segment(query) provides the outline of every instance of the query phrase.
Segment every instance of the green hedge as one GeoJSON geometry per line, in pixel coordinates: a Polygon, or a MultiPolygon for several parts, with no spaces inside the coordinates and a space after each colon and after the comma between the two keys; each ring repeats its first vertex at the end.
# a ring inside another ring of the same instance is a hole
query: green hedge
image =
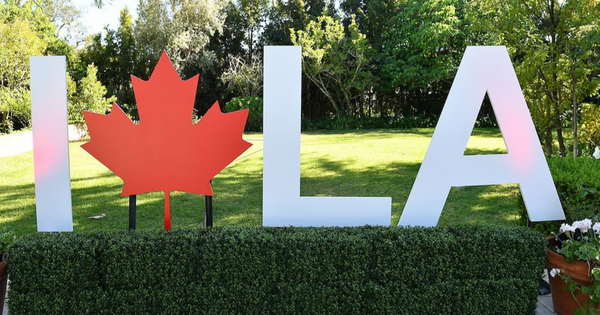
{"type": "MultiPolygon", "coordinates": [[[[566,222],[570,223],[574,221],[589,218],[595,221],[600,221],[600,161],[590,157],[579,157],[575,159],[572,157],[550,157],[547,161],[555,185],[566,217],[566,222]]],[[[550,235],[551,231],[557,233],[561,223],[565,221],[553,221],[549,222],[536,223],[534,228],[546,235],[550,235]]],[[[528,218],[525,207],[520,194],[519,197],[519,213],[523,222],[526,223],[528,218]]]]}
{"type": "Polygon", "coordinates": [[[20,239],[10,250],[9,265],[10,280],[9,307],[11,315],[28,314],[462,314],[535,314],[538,280],[544,266],[545,249],[543,235],[524,228],[479,226],[460,226],[439,228],[396,228],[374,227],[348,228],[216,228],[212,229],[152,232],[37,234],[20,239]]]}

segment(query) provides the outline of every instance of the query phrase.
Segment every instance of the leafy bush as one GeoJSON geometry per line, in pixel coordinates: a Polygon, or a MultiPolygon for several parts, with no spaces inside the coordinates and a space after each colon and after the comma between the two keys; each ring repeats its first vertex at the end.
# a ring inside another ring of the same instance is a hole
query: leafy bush
{"type": "Polygon", "coordinates": [[[91,64],[87,68],[87,74],[78,84],[69,77],[71,76],[67,76],[68,108],[68,113],[69,121],[74,122],[84,122],[83,111],[88,111],[103,114],[111,108],[112,102],[116,101],[116,97],[112,96],[108,98],[104,97],[107,93],[106,87],[97,79],[97,72],[98,70],[95,65],[91,64]]]}
{"type": "Polygon", "coordinates": [[[0,87],[0,133],[10,133],[15,130],[30,126],[31,118],[31,100],[30,91],[26,89],[9,89],[6,87],[0,87]]]}
{"type": "MultiPolygon", "coordinates": [[[[3,253],[7,252],[8,248],[15,242],[16,238],[15,234],[11,231],[7,231],[3,230],[4,231],[0,231],[0,258],[3,253]]],[[[0,261],[2,260],[1,258],[0,261]]]]}
{"type": "MultiPolygon", "coordinates": [[[[600,219],[600,161],[594,159],[590,157],[580,157],[575,159],[571,157],[550,157],[548,161],[549,168],[561,202],[564,209],[567,223],[580,220],[587,218],[591,218],[596,220],[600,219]]],[[[537,223],[534,228],[539,231],[547,235],[558,230],[562,221],[547,222],[537,223]]],[[[519,198],[519,213],[523,222],[527,222],[527,215],[526,210],[521,198],[519,198]]]]}
{"type": "Polygon", "coordinates": [[[544,268],[545,242],[542,235],[523,227],[460,226],[438,228],[400,228],[372,227],[350,228],[227,228],[150,232],[36,234],[20,239],[10,250],[9,272],[11,279],[9,306],[12,315],[27,314],[336,314],[535,314],[538,280],[544,268]]]}
{"type": "Polygon", "coordinates": [[[262,131],[263,109],[263,99],[259,97],[249,96],[247,97],[236,97],[227,102],[225,109],[228,113],[229,112],[235,111],[243,109],[250,109],[247,121],[245,131],[262,131]]]}

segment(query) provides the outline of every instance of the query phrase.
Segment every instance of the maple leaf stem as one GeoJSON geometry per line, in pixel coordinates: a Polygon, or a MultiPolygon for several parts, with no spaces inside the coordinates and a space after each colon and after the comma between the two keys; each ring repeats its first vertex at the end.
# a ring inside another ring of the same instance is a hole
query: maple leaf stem
{"type": "Polygon", "coordinates": [[[170,206],[170,191],[165,191],[165,200],[164,227],[165,230],[171,230],[171,225],[170,206]]]}

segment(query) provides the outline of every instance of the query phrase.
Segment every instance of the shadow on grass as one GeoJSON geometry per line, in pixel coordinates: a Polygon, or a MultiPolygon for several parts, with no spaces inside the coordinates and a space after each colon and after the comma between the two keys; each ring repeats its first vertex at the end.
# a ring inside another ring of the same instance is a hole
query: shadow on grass
{"type": "MultiPolygon", "coordinates": [[[[358,170],[352,168],[352,163],[333,161],[325,157],[313,158],[314,162],[311,167],[318,169],[317,173],[327,174],[320,176],[301,177],[301,196],[351,196],[392,197],[392,225],[397,225],[420,167],[420,163],[401,163],[395,162],[371,166],[358,170]]],[[[439,221],[440,225],[465,223],[474,224],[489,224],[512,225],[517,224],[517,215],[518,185],[494,185],[492,186],[479,186],[452,188],[439,221]]]]}

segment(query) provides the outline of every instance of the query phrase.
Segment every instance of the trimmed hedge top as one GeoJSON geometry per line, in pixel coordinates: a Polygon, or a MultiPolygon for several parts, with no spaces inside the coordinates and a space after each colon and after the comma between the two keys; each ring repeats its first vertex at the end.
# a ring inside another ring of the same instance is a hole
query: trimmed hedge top
{"type": "Polygon", "coordinates": [[[28,314],[534,314],[537,297],[537,284],[544,267],[545,245],[542,235],[524,228],[481,226],[461,226],[436,228],[398,228],[376,227],[346,228],[228,228],[151,232],[37,234],[21,239],[11,248],[9,262],[10,285],[9,304],[11,315],[28,314]]]}

